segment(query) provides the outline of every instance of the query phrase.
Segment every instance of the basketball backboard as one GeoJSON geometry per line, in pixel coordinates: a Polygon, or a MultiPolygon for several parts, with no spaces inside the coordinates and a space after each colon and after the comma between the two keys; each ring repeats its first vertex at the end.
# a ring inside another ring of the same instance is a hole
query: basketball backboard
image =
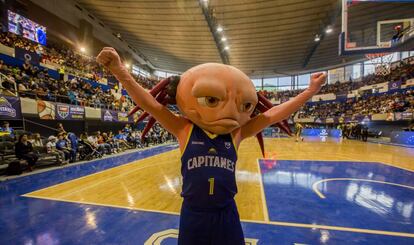
{"type": "Polygon", "coordinates": [[[342,0],[342,31],[339,38],[339,55],[346,55],[391,52],[397,51],[410,50],[414,49],[414,0],[342,0]]]}

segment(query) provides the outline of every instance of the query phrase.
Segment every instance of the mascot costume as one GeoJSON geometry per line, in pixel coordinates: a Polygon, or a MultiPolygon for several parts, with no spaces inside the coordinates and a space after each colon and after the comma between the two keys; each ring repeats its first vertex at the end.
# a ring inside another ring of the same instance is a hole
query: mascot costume
{"type": "Polygon", "coordinates": [[[311,75],[310,87],[294,98],[280,105],[273,107],[271,103],[261,95],[257,93],[253,84],[247,75],[236,68],[228,65],[213,63],[209,63],[196,66],[185,72],[180,76],[167,78],[158,83],[149,93],[135,81],[123,64],[114,48],[104,48],[98,56],[97,61],[106,67],[121,83],[138,106],[131,113],[140,110],[144,111],[137,121],[149,117],[148,123],[143,132],[144,136],[156,121],[177,138],[181,152],[181,171],[183,178],[182,194],[183,200],[180,219],[178,244],[187,245],[200,245],[204,244],[215,245],[244,245],[244,237],[234,197],[237,192],[235,173],[237,158],[237,150],[241,142],[248,137],[257,135],[263,152],[263,140],[260,133],[265,128],[276,124],[288,133],[290,132],[285,121],[290,115],[296,111],[320,90],[326,79],[326,75],[322,73],[311,75]],[[174,103],[177,105],[181,115],[174,114],[165,105],[174,103]]]}

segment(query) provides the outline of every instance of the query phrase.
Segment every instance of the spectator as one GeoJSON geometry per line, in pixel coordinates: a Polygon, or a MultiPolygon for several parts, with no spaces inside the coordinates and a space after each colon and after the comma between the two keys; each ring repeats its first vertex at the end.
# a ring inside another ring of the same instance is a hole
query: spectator
{"type": "Polygon", "coordinates": [[[30,76],[32,75],[32,69],[33,69],[32,65],[31,65],[29,60],[26,60],[22,67],[22,69],[25,75],[30,76]]]}
{"type": "Polygon", "coordinates": [[[105,143],[109,145],[110,145],[111,151],[113,153],[117,153],[121,150],[120,149],[118,142],[114,141],[113,139],[112,132],[110,132],[109,135],[106,133],[102,133],[102,137],[105,143]]]}
{"type": "Polygon", "coordinates": [[[126,124],[123,130],[123,132],[128,133],[133,129],[131,127],[130,124],[126,124]]]}
{"type": "Polygon", "coordinates": [[[13,138],[11,139],[15,139],[15,136],[14,129],[10,127],[9,122],[5,121],[3,123],[3,127],[0,128],[0,132],[4,132],[8,133],[8,137],[13,138]]]}
{"type": "Polygon", "coordinates": [[[87,140],[86,144],[87,143],[88,143],[102,155],[106,154],[107,152],[107,151],[104,146],[105,145],[99,145],[98,143],[98,139],[96,135],[90,135],[89,137],[87,133],[85,133],[84,136],[87,140]]]}
{"type": "Polygon", "coordinates": [[[57,129],[58,133],[66,133],[66,130],[64,128],[62,123],[58,123],[57,125],[57,129]]]}
{"type": "Polygon", "coordinates": [[[74,162],[76,157],[75,152],[75,151],[71,149],[69,145],[67,140],[65,138],[65,133],[59,133],[58,136],[58,140],[56,143],[56,148],[64,153],[66,162],[68,159],[70,163],[74,162]]]}
{"type": "Polygon", "coordinates": [[[27,134],[23,134],[19,136],[19,140],[18,141],[15,145],[15,154],[18,159],[22,159],[27,161],[28,163],[28,167],[29,171],[32,171],[33,167],[37,161],[38,160],[38,156],[33,152],[33,148],[31,143],[28,140],[28,136],[27,134]]]}
{"type": "Polygon", "coordinates": [[[64,79],[65,72],[65,68],[62,64],[58,70],[59,76],[59,80],[63,81],[64,79]]]}
{"type": "Polygon", "coordinates": [[[69,162],[65,160],[65,154],[64,152],[57,149],[56,146],[57,138],[54,136],[50,136],[46,145],[46,149],[48,154],[50,154],[56,156],[56,160],[58,164],[66,164],[69,162]]]}
{"type": "Polygon", "coordinates": [[[114,141],[118,143],[121,147],[128,148],[132,147],[128,144],[127,139],[127,135],[123,133],[123,131],[122,130],[118,130],[118,134],[113,137],[114,141]]]}
{"type": "Polygon", "coordinates": [[[44,147],[43,142],[39,133],[35,133],[37,134],[34,134],[34,137],[32,141],[31,142],[33,147],[37,147],[42,148],[44,147]]]}
{"type": "Polygon", "coordinates": [[[113,150],[109,144],[105,142],[105,140],[100,131],[97,131],[96,136],[97,140],[98,148],[104,149],[104,154],[112,154],[113,152],[113,150]]]}
{"type": "Polygon", "coordinates": [[[78,146],[78,139],[76,135],[74,133],[70,132],[66,135],[67,140],[69,141],[70,147],[73,152],[72,154],[74,155],[74,161],[76,161],[76,158],[78,146]]]}

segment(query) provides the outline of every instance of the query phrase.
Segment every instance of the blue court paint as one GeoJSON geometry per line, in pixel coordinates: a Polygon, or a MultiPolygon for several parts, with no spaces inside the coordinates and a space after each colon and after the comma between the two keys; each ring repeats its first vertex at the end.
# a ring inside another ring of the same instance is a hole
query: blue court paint
{"type": "Polygon", "coordinates": [[[414,173],[409,171],[377,163],[351,162],[305,161],[278,161],[272,164],[273,160],[262,160],[260,163],[270,220],[277,221],[311,224],[319,224],[335,226],[414,233],[414,190],[398,186],[381,183],[351,180],[329,181],[318,185],[318,189],[325,195],[325,200],[319,197],[312,188],[314,183],[323,179],[340,178],[363,179],[400,184],[414,187],[414,173]]]}
{"type": "MultiPolygon", "coordinates": [[[[137,153],[133,153],[33,175],[7,181],[0,183],[0,244],[109,244],[143,244],[152,234],[169,229],[178,229],[179,216],[175,215],[139,211],[117,208],[64,202],[22,197],[20,195],[49,186],[87,175],[176,148],[176,146],[162,146],[137,153]]],[[[378,164],[341,162],[277,161],[268,160],[260,162],[269,212],[272,220],[289,220],[298,222],[316,221],[320,224],[349,225],[353,227],[366,225],[376,229],[387,228],[393,223],[392,230],[413,232],[413,211],[406,206],[413,203],[413,195],[409,190],[366,184],[361,186],[359,194],[370,198],[375,192],[377,202],[369,201],[370,206],[382,208],[380,213],[369,211],[368,204],[358,206],[354,201],[346,201],[344,194],[350,184],[346,182],[328,183],[326,189],[320,188],[329,204],[320,204],[320,198],[308,187],[312,182],[321,178],[339,177],[344,175],[362,178],[384,178],[384,180],[413,185],[414,178],[410,172],[378,164]],[[350,215],[342,213],[347,207],[358,213],[350,215]],[[385,220],[385,224],[371,223],[385,220]],[[314,205],[319,205],[317,209],[314,205]]],[[[243,222],[242,224],[246,238],[259,239],[258,244],[351,244],[414,244],[414,239],[410,238],[327,230],[281,226],[243,222]]],[[[167,245],[176,244],[176,239],[169,238],[160,244],[167,245]]]]}
{"type": "Polygon", "coordinates": [[[403,145],[407,145],[412,146],[414,147],[414,132],[406,131],[394,131],[392,132],[391,133],[391,143],[403,145]]]}

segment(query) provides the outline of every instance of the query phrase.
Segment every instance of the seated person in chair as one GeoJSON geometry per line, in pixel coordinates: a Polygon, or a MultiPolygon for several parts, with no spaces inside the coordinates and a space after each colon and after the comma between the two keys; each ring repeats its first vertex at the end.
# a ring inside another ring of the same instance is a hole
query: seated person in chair
{"type": "Polygon", "coordinates": [[[61,151],[64,152],[65,158],[65,160],[69,160],[71,163],[75,161],[75,151],[72,150],[68,142],[65,137],[65,133],[59,133],[58,136],[58,140],[56,144],[56,148],[61,151]]]}
{"type": "Polygon", "coordinates": [[[38,156],[37,155],[33,150],[32,144],[28,141],[28,135],[26,134],[21,134],[18,141],[15,145],[15,154],[18,159],[26,160],[28,163],[28,167],[29,171],[32,171],[33,167],[37,161],[38,160],[38,156]]]}
{"type": "Polygon", "coordinates": [[[6,135],[12,139],[15,139],[14,129],[9,126],[9,122],[5,121],[4,120],[3,127],[0,127],[0,132],[2,132],[6,133],[6,135]]]}
{"type": "Polygon", "coordinates": [[[54,155],[56,156],[56,160],[58,164],[67,164],[68,162],[69,161],[65,160],[65,154],[64,152],[57,149],[56,146],[57,138],[54,136],[50,136],[46,145],[46,150],[48,154],[54,155]]]}

